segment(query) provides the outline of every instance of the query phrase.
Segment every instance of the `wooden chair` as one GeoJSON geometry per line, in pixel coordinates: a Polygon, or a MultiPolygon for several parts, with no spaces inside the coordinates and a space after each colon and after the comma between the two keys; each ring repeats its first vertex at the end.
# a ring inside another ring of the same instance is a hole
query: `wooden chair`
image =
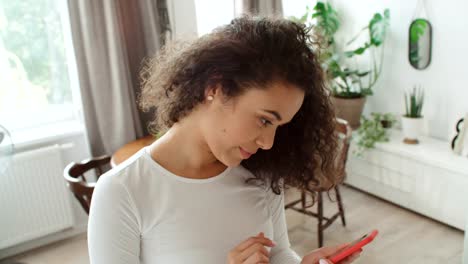
{"type": "Polygon", "coordinates": [[[66,166],[64,170],[64,177],[67,183],[68,188],[69,188],[81,205],[88,215],[90,207],[92,195],[96,182],[91,182],[86,179],[85,173],[94,170],[96,174],[97,179],[105,172],[110,169],[110,164],[111,156],[102,156],[99,157],[88,159],[78,163],[73,162],[66,166]]]}
{"type": "MultiPolygon", "coordinates": [[[[339,187],[340,182],[334,187],[338,208],[338,212],[330,217],[323,216],[323,190],[318,190],[316,195],[317,211],[313,212],[309,209],[305,208],[307,196],[307,192],[303,191],[301,193],[301,198],[285,205],[285,209],[291,209],[298,212],[314,217],[318,218],[318,243],[319,247],[323,247],[323,231],[328,227],[340,216],[343,226],[346,226],[345,214],[339,187]],[[300,207],[295,206],[300,203],[300,207]]],[[[342,174],[343,180],[347,174],[345,169],[349,146],[352,133],[352,129],[348,123],[348,122],[342,119],[337,119],[337,123],[336,130],[338,134],[340,150],[336,162],[337,168],[342,174]]]]}

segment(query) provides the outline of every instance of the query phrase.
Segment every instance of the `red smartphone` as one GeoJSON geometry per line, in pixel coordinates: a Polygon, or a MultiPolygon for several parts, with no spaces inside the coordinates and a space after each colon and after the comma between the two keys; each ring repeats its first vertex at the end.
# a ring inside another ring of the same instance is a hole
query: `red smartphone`
{"type": "Polygon", "coordinates": [[[363,247],[373,241],[376,236],[377,236],[378,232],[377,230],[373,230],[373,231],[356,240],[352,242],[351,242],[349,246],[341,250],[335,254],[331,257],[328,259],[334,263],[338,263],[342,260],[349,256],[358,251],[363,247]]]}

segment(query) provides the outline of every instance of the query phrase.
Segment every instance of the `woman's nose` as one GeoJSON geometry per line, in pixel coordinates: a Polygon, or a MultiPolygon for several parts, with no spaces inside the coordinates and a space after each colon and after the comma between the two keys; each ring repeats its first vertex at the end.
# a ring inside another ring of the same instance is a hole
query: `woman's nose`
{"type": "Polygon", "coordinates": [[[276,129],[272,129],[269,131],[265,131],[265,133],[262,133],[257,139],[257,145],[262,149],[267,150],[271,149],[274,143],[275,133],[276,133],[276,129]]]}

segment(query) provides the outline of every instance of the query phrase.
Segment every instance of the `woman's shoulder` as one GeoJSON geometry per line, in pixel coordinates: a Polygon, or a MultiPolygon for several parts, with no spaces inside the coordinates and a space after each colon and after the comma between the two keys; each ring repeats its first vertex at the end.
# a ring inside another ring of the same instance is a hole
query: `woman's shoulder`
{"type": "Polygon", "coordinates": [[[108,171],[99,177],[95,189],[102,185],[103,186],[114,186],[114,188],[121,189],[116,186],[123,186],[122,190],[123,189],[130,194],[138,192],[145,186],[152,184],[148,181],[154,180],[154,175],[148,175],[151,171],[149,162],[145,156],[145,151],[146,150],[142,149],[126,160],[117,166],[108,171]]]}
{"type": "Polygon", "coordinates": [[[98,182],[103,178],[109,178],[109,180],[115,181],[119,181],[123,183],[123,181],[127,180],[127,176],[133,172],[138,163],[142,161],[144,150],[142,149],[115,167],[106,172],[99,178],[98,182]]]}
{"type": "Polygon", "coordinates": [[[111,206],[117,208],[122,208],[129,211],[126,213],[138,219],[140,231],[145,229],[150,221],[147,219],[154,219],[157,214],[156,209],[160,207],[159,204],[163,200],[159,198],[160,191],[156,189],[166,185],[159,182],[163,177],[159,177],[160,173],[154,170],[149,160],[144,155],[143,149],[116,167],[108,171],[99,178],[95,187],[93,194],[93,204],[95,199],[100,203],[106,205],[101,207],[111,206]]]}

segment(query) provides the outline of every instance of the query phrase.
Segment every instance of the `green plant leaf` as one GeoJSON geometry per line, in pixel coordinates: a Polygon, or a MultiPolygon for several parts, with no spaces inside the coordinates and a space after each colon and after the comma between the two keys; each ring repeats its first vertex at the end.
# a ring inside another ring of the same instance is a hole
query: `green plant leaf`
{"type": "Polygon", "coordinates": [[[405,108],[406,112],[405,116],[408,117],[414,118],[418,118],[422,116],[422,108],[424,101],[424,90],[420,87],[416,87],[415,85],[411,91],[407,92],[404,93],[405,103],[405,108]]]}
{"type": "Polygon", "coordinates": [[[371,74],[371,71],[367,71],[365,72],[358,72],[355,74],[359,77],[363,77],[369,74],[370,72],[371,74]]]}
{"type": "Polygon", "coordinates": [[[313,10],[316,11],[312,14],[312,18],[317,19],[317,27],[330,39],[332,39],[334,34],[337,32],[340,25],[338,14],[334,8],[328,3],[319,2],[314,6],[313,10]]]}
{"type": "Polygon", "coordinates": [[[379,13],[374,14],[374,16],[369,23],[369,28],[371,44],[376,46],[380,46],[383,42],[385,38],[386,33],[389,26],[390,17],[390,13],[389,9],[385,9],[383,15],[379,13]]]}
{"type": "Polygon", "coordinates": [[[344,55],[350,58],[355,55],[360,55],[362,54],[371,46],[370,43],[365,43],[363,47],[360,47],[356,49],[351,51],[347,51],[343,54],[346,54],[344,55]]]}

